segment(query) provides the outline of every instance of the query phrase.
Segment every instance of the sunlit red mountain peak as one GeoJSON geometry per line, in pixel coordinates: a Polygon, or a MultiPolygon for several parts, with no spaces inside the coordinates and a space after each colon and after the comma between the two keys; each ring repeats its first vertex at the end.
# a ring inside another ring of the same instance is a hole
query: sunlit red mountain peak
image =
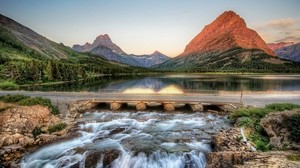
{"type": "Polygon", "coordinates": [[[221,52],[236,47],[241,47],[246,49],[250,49],[254,48],[263,50],[265,52],[270,55],[275,55],[271,49],[267,45],[261,37],[253,30],[248,28],[245,21],[238,15],[232,11],[226,11],[218,17],[210,24],[204,27],[204,28],[186,47],[184,51],[180,56],[183,56],[194,53],[213,52],[221,52]]]}

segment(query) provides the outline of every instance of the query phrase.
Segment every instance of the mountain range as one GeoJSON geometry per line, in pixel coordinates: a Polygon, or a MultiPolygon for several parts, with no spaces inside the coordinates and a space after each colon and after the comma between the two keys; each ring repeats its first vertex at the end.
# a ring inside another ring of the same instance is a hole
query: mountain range
{"type": "Polygon", "coordinates": [[[284,59],[296,62],[300,62],[300,43],[298,43],[294,44],[294,42],[290,42],[284,43],[286,42],[282,42],[278,43],[268,44],[273,51],[274,51],[277,56],[283,59],[284,59]]]}
{"type": "Polygon", "coordinates": [[[100,35],[91,43],[86,43],[83,45],[75,45],[71,48],[64,45],[56,43],[39,34],[27,27],[11,19],[0,14],[0,64],[4,62],[15,60],[29,60],[33,59],[44,60],[55,60],[76,65],[81,64],[86,67],[89,71],[108,72],[114,71],[123,72],[128,72],[132,70],[131,66],[147,68],[158,70],[174,70],[195,72],[218,71],[235,71],[233,72],[245,71],[266,72],[264,71],[289,72],[300,69],[299,63],[293,63],[299,60],[299,43],[295,44],[289,43],[271,44],[267,45],[264,41],[255,31],[248,28],[245,21],[233,11],[226,11],[218,17],[210,24],[208,25],[186,45],[184,52],[174,58],[170,58],[157,51],[151,54],[140,55],[128,54],[122,50],[119,46],[112,42],[108,34],[100,35]],[[93,64],[92,68],[89,64],[93,64]]]}
{"type": "Polygon", "coordinates": [[[290,67],[299,66],[286,60],[278,58],[275,53],[271,50],[260,36],[253,30],[248,28],[245,21],[233,11],[226,11],[218,17],[210,24],[204,27],[204,29],[197,35],[192,40],[186,47],[183,53],[178,56],[167,61],[155,67],[156,68],[164,70],[180,70],[200,72],[205,71],[245,71],[243,70],[252,71],[263,71],[270,70],[281,71],[286,70],[290,67]]]}
{"type": "Polygon", "coordinates": [[[92,44],[88,43],[88,42],[83,45],[73,45],[72,49],[78,52],[89,52],[102,57],[108,60],[122,63],[134,66],[143,67],[149,67],[165,62],[166,60],[171,59],[169,57],[163,54],[158,51],[156,51],[152,54],[148,55],[147,54],[143,55],[126,54],[121,48],[114,43],[112,41],[109,35],[105,34],[104,35],[100,35],[96,38],[92,44]]]}

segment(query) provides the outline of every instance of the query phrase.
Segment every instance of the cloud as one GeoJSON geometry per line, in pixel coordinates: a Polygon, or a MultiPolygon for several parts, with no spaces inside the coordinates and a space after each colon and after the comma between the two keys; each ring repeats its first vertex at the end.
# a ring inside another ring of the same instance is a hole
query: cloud
{"type": "Polygon", "coordinates": [[[277,42],[299,42],[300,41],[300,37],[298,36],[288,36],[286,37],[285,37],[281,39],[274,41],[277,42]]]}
{"type": "Polygon", "coordinates": [[[289,41],[296,42],[300,42],[300,18],[285,18],[281,19],[277,19],[268,21],[268,22],[257,24],[254,28],[261,36],[267,43],[274,42],[291,42],[289,41]]]}
{"type": "Polygon", "coordinates": [[[289,18],[284,18],[286,19],[282,19],[272,20],[266,23],[265,27],[269,28],[270,29],[286,29],[295,25],[296,23],[297,25],[297,21],[293,19],[289,18]]]}

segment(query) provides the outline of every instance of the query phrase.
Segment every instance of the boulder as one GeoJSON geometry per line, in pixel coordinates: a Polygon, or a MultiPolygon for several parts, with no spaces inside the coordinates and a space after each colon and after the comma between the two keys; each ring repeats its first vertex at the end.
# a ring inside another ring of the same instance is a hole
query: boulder
{"type": "Polygon", "coordinates": [[[270,138],[270,145],[271,145],[276,148],[279,149],[287,148],[291,143],[288,138],[289,134],[287,128],[286,122],[288,118],[296,114],[300,113],[300,109],[294,109],[296,110],[281,112],[277,112],[271,113],[267,115],[263,118],[261,119],[260,124],[263,128],[270,138]]]}
{"type": "Polygon", "coordinates": [[[208,160],[206,168],[229,168],[234,166],[232,165],[242,164],[246,161],[250,160],[255,154],[251,152],[230,151],[229,151],[226,151],[222,152],[212,152],[208,154],[207,159],[208,160]]]}

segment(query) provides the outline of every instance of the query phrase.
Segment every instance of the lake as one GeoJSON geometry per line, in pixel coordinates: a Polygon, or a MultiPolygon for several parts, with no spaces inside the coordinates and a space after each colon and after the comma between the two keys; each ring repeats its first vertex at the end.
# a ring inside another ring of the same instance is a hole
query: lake
{"type": "Polygon", "coordinates": [[[160,94],[169,93],[217,93],[221,91],[239,92],[244,91],[254,92],[258,91],[277,92],[283,92],[300,91],[300,74],[249,74],[245,75],[237,74],[168,74],[164,75],[144,76],[104,76],[73,83],[48,86],[34,86],[20,88],[23,90],[52,91],[75,91],[102,92],[133,93],[156,93],[160,94]]]}

